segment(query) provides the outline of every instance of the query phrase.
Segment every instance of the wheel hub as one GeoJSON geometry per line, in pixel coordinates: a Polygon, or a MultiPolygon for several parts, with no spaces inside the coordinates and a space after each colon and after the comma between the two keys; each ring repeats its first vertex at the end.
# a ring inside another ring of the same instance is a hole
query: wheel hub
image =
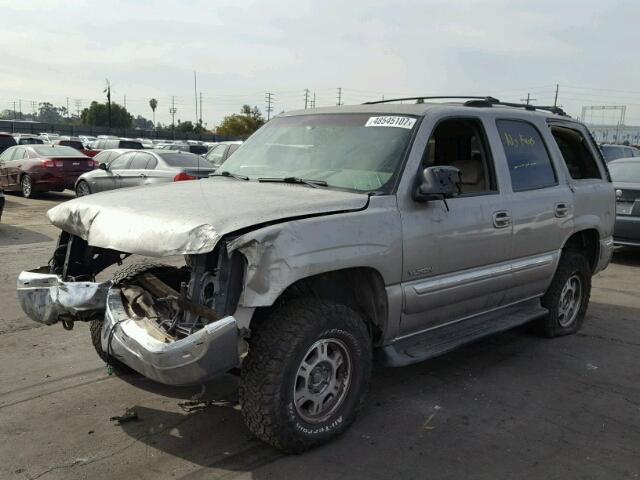
{"type": "Polygon", "coordinates": [[[580,309],[582,301],[582,283],[580,277],[574,273],[566,282],[561,292],[558,310],[558,322],[561,327],[565,328],[569,326],[575,321],[580,309]]]}
{"type": "Polygon", "coordinates": [[[305,355],[297,371],[294,388],[294,403],[298,414],[306,421],[312,423],[320,423],[332,415],[343,402],[348,392],[351,372],[351,358],[346,346],[340,339],[323,339],[314,343],[305,355]]]}

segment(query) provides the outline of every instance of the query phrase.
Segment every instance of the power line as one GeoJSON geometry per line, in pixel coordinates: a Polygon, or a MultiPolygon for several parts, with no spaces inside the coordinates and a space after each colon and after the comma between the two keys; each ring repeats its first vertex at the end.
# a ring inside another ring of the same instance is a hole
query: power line
{"type": "Polygon", "coordinates": [[[304,108],[306,109],[308,108],[309,94],[309,89],[305,89],[304,92],[304,108]]]}

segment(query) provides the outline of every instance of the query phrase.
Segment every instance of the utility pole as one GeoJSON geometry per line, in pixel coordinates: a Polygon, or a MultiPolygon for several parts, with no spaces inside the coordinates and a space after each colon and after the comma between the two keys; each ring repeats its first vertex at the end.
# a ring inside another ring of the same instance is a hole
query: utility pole
{"type": "Polygon", "coordinates": [[[195,108],[195,114],[196,112],[195,118],[197,124],[198,121],[198,104],[197,85],[197,73],[198,72],[194,71],[194,88],[195,108]]]}
{"type": "Polygon", "coordinates": [[[175,114],[177,113],[177,109],[175,107],[175,96],[172,96],[172,106],[169,111],[169,112],[172,116],[172,127],[171,125],[173,139],[175,139],[175,114]]]}
{"type": "Polygon", "coordinates": [[[272,103],[273,97],[273,93],[269,92],[266,92],[265,95],[266,107],[267,117],[267,121],[271,120],[270,119],[271,112],[273,111],[272,103]]]}
{"type": "Polygon", "coordinates": [[[16,118],[16,101],[13,101],[13,119],[15,122],[16,118]]]}
{"type": "Polygon", "coordinates": [[[519,99],[522,101],[526,101],[526,105],[528,105],[533,101],[537,101],[537,99],[533,98],[534,99],[530,98],[530,93],[528,93],[526,99],[519,99]]]}
{"type": "Polygon", "coordinates": [[[124,95],[123,105],[125,110],[126,110],[127,106],[127,104],[126,95],[124,95]]]}
{"type": "Polygon", "coordinates": [[[66,115],[68,119],[71,116],[69,110],[69,97],[66,97],[66,115]]]}
{"type": "Polygon", "coordinates": [[[111,89],[109,80],[107,78],[106,82],[106,86],[107,85],[104,91],[102,92],[107,94],[107,99],[108,119],[108,127],[110,132],[111,126],[111,89]]]}
{"type": "Polygon", "coordinates": [[[313,108],[316,108],[316,93],[314,90],[313,97],[313,103],[312,101],[313,108]]]}
{"type": "Polygon", "coordinates": [[[342,105],[342,88],[340,87],[338,88],[337,89],[337,98],[338,102],[337,105],[340,106],[342,105]]]}
{"type": "Polygon", "coordinates": [[[557,103],[559,88],[559,84],[556,84],[555,96],[554,101],[554,107],[558,106],[557,105],[557,103]]]}
{"type": "Polygon", "coordinates": [[[200,92],[199,97],[200,101],[199,120],[200,125],[202,125],[202,119],[203,115],[202,108],[202,92],[200,92]]]}
{"type": "Polygon", "coordinates": [[[305,92],[305,104],[304,108],[306,109],[308,108],[309,94],[309,89],[305,89],[304,94],[305,92]]]}
{"type": "Polygon", "coordinates": [[[33,114],[35,117],[37,114],[37,102],[33,100],[31,102],[33,114]]]}
{"type": "Polygon", "coordinates": [[[81,100],[79,99],[75,99],[74,101],[76,108],[78,118],[80,118],[81,114],[80,110],[81,108],[81,100]]]}
{"type": "Polygon", "coordinates": [[[22,108],[21,103],[22,103],[21,99],[18,100],[19,108],[19,116],[20,120],[23,120],[22,108]]]}

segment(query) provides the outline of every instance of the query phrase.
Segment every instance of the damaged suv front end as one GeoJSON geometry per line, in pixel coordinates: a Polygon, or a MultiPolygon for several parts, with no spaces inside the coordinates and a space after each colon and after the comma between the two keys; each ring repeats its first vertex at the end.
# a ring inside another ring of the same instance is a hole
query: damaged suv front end
{"type": "Polygon", "coordinates": [[[238,366],[242,345],[236,318],[232,314],[236,309],[243,265],[238,255],[233,262],[222,245],[207,254],[185,256],[187,265],[181,268],[143,262],[124,269],[112,280],[96,283],[95,276],[112,262],[121,262],[127,254],[92,247],[80,238],[63,232],[51,265],[36,270],[22,272],[18,279],[18,297],[23,310],[35,321],[49,325],[59,322],[69,330],[76,321],[98,322],[101,326],[100,345],[105,357],[125,364],[149,378],[165,384],[180,385],[200,383],[238,366]]]}

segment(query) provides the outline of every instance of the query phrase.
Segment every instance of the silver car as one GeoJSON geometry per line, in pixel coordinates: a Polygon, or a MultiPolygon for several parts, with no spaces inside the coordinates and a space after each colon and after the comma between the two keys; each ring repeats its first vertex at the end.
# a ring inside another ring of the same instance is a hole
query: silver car
{"type": "Polygon", "coordinates": [[[86,196],[93,193],[122,188],[204,178],[215,171],[215,167],[199,155],[177,151],[171,151],[114,149],[101,151],[94,159],[99,165],[98,169],[86,173],[80,176],[76,182],[75,187],[76,197],[86,196]]]}

